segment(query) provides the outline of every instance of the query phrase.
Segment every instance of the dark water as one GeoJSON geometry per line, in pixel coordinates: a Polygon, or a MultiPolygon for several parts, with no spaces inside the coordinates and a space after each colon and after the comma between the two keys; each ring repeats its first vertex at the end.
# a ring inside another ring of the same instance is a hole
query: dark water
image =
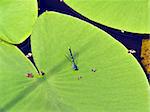
{"type": "MultiPolygon", "coordinates": [[[[113,29],[106,26],[100,24],[88,19],[85,17],[81,15],[72,9],[63,2],[61,2],[58,0],[38,0],[39,2],[39,15],[46,11],[46,10],[50,11],[54,11],[70,15],[81,19],[92,24],[108,33],[113,37],[119,41],[125,46],[127,47],[125,48],[132,49],[136,50],[136,53],[134,55],[135,57],[141,65],[143,67],[141,63],[141,59],[140,57],[141,51],[142,39],[146,37],[148,37],[148,35],[146,34],[139,34],[127,32],[122,33],[120,30],[113,29]]],[[[18,46],[24,53],[25,54],[29,54],[27,53],[31,52],[30,42],[30,38],[29,37],[26,41],[19,45],[18,46]]],[[[33,63],[33,61],[32,56],[31,58],[30,58],[33,63]]]]}

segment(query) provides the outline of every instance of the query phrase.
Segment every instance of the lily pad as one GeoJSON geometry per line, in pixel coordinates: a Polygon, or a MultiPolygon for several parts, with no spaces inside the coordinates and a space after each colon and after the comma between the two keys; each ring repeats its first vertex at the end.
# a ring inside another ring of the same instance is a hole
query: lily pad
{"type": "Polygon", "coordinates": [[[36,19],[37,19],[38,10],[37,5],[37,0],[0,0],[0,34],[0,39],[4,40],[11,43],[17,44],[22,42],[30,35],[34,24],[36,19]]]}
{"type": "Polygon", "coordinates": [[[45,73],[43,80],[39,87],[35,90],[17,105],[13,108],[12,112],[21,109],[25,112],[29,110],[39,112],[96,112],[150,112],[150,91],[149,87],[148,82],[143,71],[141,67],[136,60],[132,55],[127,53],[127,49],[117,41],[109,35],[95,27],[85,22],[73,17],[57,13],[51,12],[46,12],[40,16],[36,23],[35,28],[31,37],[31,41],[33,56],[36,64],[39,70],[45,73]],[[71,63],[65,55],[71,55],[68,49],[71,49],[75,62],[78,67],[78,70],[74,70],[72,67],[73,62],[71,63]]]}
{"type": "Polygon", "coordinates": [[[142,42],[141,53],[142,63],[146,70],[147,74],[150,74],[150,39],[143,39],[142,42]]]}
{"type": "MultiPolygon", "coordinates": [[[[29,93],[33,91],[35,87],[35,83],[36,81],[32,79],[32,80],[26,77],[27,74],[30,73],[37,74],[37,72],[35,68],[32,64],[15,46],[7,44],[3,42],[0,42],[0,80],[0,101],[0,112],[14,112],[10,110],[15,107],[19,101],[20,102],[24,97],[29,96],[29,93]]],[[[17,111],[19,111],[18,109],[17,111]]]]}
{"type": "Polygon", "coordinates": [[[150,33],[150,0],[64,0],[65,2],[75,10],[82,14],[83,15],[95,21],[110,27],[117,29],[124,30],[129,32],[142,33],[150,33]]]}

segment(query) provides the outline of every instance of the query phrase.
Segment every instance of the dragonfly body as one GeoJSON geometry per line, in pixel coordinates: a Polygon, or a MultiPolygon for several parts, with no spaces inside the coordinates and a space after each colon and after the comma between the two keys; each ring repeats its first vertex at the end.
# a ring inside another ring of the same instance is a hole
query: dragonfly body
{"type": "Polygon", "coordinates": [[[74,70],[78,70],[78,68],[76,64],[72,53],[71,48],[69,48],[70,58],[71,56],[72,67],[74,70]]]}

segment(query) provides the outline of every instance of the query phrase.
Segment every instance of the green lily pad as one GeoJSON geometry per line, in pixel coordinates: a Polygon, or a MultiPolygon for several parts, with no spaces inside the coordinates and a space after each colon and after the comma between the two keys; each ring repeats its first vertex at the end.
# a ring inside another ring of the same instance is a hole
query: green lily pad
{"type": "MultiPolygon", "coordinates": [[[[0,80],[0,112],[12,112],[11,109],[15,107],[19,101],[20,102],[24,97],[29,96],[29,93],[33,91],[35,87],[36,84],[34,83],[37,81],[26,77],[27,74],[30,73],[37,74],[37,72],[35,68],[29,60],[18,50],[15,46],[7,44],[3,42],[0,42],[0,80]]],[[[17,111],[19,111],[18,109],[17,111]]]]}
{"type": "Polygon", "coordinates": [[[76,18],[69,16],[52,12],[46,12],[40,16],[36,23],[35,28],[31,37],[31,41],[33,56],[36,64],[39,70],[45,73],[43,80],[39,87],[17,105],[12,112],[21,109],[25,112],[29,110],[39,112],[96,112],[150,112],[150,91],[149,87],[148,82],[142,69],[136,60],[132,55],[127,53],[127,49],[117,41],[109,35],[95,27],[76,18]],[[70,55],[69,48],[71,48],[74,59],[77,66],[79,70],[75,70],[72,68],[72,64],[65,55],[70,55]]]}
{"type": "Polygon", "coordinates": [[[11,43],[17,44],[22,42],[30,35],[33,28],[34,23],[37,18],[38,11],[37,4],[37,0],[0,0],[0,39],[4,40],[11,43]]]}
{"type": "Polygon", "coordinates": [[[67,4],[80,13],[85,16],[95,21],[105,25],[113,28],[127,31],[131,32],[140,33],[150,33],[150,0],[64,0],[67,4]]]}

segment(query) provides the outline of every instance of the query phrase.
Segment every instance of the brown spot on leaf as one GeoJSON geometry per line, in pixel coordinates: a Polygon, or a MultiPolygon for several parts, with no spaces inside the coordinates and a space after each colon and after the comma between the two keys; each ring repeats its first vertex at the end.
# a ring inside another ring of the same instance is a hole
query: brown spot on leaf
{"type": "Polygon", "coordinates": [[[28,73],[27,75],[26,73],[26,77],[30,78],[34,78],[33,77],[32,73],[28,73]]]}

